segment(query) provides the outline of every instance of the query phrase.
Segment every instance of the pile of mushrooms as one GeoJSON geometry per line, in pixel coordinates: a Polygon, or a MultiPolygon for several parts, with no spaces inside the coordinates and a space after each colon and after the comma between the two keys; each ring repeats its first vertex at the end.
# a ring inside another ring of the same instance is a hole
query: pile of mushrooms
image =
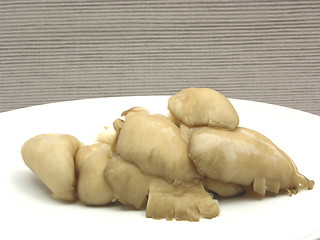
{"type": "Polygon", "coordinates": [[[86,205],[104,205],[115,202],[132,206],[136,209],[146,208],[146,216],[155,219],[198,221],[201,217],[211,219],[219,214],[218,202],[213,196],[232,197],[240,195],[250,188],[256,193],[262,196],[267,192],[277,194],[281,191],[287,191],[291,195],[301,189],[312,189],[315,183],[299,173],[292,159],[261,134],[249,129],[238,127],[239,119],[237,112],[227,98],[215,90],[206,88],[187,88],[169,98],[168,102],[169,116],[154,114],[141,107],[134,107],[123,112],[121,117],[113,121],[113,129],[109,129],[98,136],[97,142],[91,145],[85,145],[73,136],[65,134],[43,134],[34,137],[25,142],[21,149],[22,157],[27,166],[32,170],[51,191],[54,198],[69,201],[79,200],[86,205]]]}

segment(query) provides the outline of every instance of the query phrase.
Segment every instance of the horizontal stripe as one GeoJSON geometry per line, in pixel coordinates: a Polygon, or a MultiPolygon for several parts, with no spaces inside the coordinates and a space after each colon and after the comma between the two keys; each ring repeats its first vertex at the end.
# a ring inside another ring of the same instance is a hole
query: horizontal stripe
{"type": "Polygon", "coordinates": [[[14,0],[0,2],[0,112],[27,106],[59,101],[98,97],[138,95],[162,95],[173,94],[183,88],[191,86],[212,87],[229,97],[271,103],[299,109],[320,115],[320,0],[302,1],[238,1],[232,0],[222,1],[204,0],[200,1],[174,0],[105,1],[14,0]]]}

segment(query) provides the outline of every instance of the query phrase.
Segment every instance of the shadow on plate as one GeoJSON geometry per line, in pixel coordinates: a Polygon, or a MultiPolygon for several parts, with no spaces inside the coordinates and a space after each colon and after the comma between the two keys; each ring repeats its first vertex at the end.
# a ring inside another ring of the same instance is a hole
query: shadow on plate
{"type": "Polygon", "coordinates": [[[18,170],[20,171],[15,171],[11,176],[11,182],[14,186],[20,193],[26,197],[34,199],[37,199],[37,201],[49,201],[60,202],[65,204],[69,204],[69,202],[55,199],[52,196],[51,191],[47,187],[33,172],[26,170],[18,170]]]}
{"type": "Polygon", "coordinates": [[[51,201],[55,203],[64,204],[72,204],[76,203],[81,206],[89,208],[97,208],[108,207],[113,208],[118,210],[116,211],[145,211],[146,205],[142,206],[141,209],[137,210],[132,206],[124,205],[116,201],[105,205],[99,205],[95,206],[91,205],[87,205],[78,200],[72,201],[68,201],[58,200],[53,198],[50,190],[46,186],[33,172],[26,170],[20,170],[14,172],[11,176],[11,182],[20,194],[30,199],[36,199],[36,201],[51,201]]]}

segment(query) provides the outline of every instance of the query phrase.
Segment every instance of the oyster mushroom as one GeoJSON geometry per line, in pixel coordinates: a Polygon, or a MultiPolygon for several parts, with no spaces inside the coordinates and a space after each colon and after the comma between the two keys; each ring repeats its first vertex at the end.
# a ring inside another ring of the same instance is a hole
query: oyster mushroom
{"type": "Polygon", "coordinates": [[[192,132],[192,128],[189,127],[182,123],[181,123],[179,127],[180,129],[180,134],[183,140],[188,144],[189,144],[192,132]]]}
{"type": "Polygon", "coordinates": [[[115,148],[116,153],[124,160],[136,164],[142,172],[146,174],[160,177],[170,182],[178,181],[189,182],[197,182],[202,177],[197,171],[188,154],[188,146],[182,138],[180,134],[180,129],[168,118],[159,114],[152,115],[145,111],[132,111],[126,112],[126,114],[124,122],[115,121],[120,129],[117,130],[118,136],[115,137],[116,141],[115,148]]]}
{"type": "Polygon", "coordinates": [[[168,220],[176,219],[176,220],[199,221],[200,216],[211,219],[219,214],[219,209],[217,203],[204,188],[201,183],[189,185],[171,184],[159,178],[151,182],[149,195],[146,212],[146,216],[150,218],[159,219],[164,218],[168,220]]]}
{"type": "Polygon", "coordinates": [[[76,182],[74,160],[74,156],[78,148],[80,148],[81,144],[78,139],[70,135],[58,134],[43,134],[33,137],[24,143],[21,149],[21,154],[25,163],[41,180],[51,191],[53,198],[70,201],[76,199],[76,190],[75,188],[76,182]]]}
{"type": "Polygon", "coordinates": [[[104,144],[110,148],[103,148],[96,152],[85,161],[80,168],[77,188],[79,200],[88,205],[104,205],[110,203],[113,199],[114,194],[112,189],[105,179],[103,173],[106,166],[110,158],[111,146],[106,144],[104,144]]]}
{"type": "Polygon", "coordinates": [[[277,193],[281,190],[285,190],[291,193],[295,193],[300,189],[313,189],[314,182],[308,179],[298,172],[297,168],[292,159],[267,138],[258,132],[248,129],[240,127],[233,131],[226,130],[207,127],[201,127],[197,128],[193,128],[189,146],[189,153],[199,172],[208,177],[216,180],[247,186],[253,184],[253,191],[264,197],[266,191],[277,193]]]}
{"type": "Polygon", "coordinates": [[[108,162],[104,170],[104,176],[106,180],[112,188],[114,192],[114,197],[121,203],[125,205],[133,205],[136,209],[140,209],[146,202],[149,191],[149,186],[151,181],[155,179],[156,177],[144,174],[137,166],[131,163],[127,162],[123,160],[117,155],[113,154],[111,158],[108,162]]]}
{"type": "Polygon", "coordinates": [[[94,143],[96,144],[89,145],[85,145],[79,148],[76,153],[75,156],[74,160],[75,162],[75,166],[76,176],[78,176],[78,174],[83,163],[89,158],[97,152],[102,151],[106,152],[110,152],[111,150],[111,149],[110,145],[103,143],[94,143]]]}
{"type": "Polygon", "coordinates": [[[206,88],[188,88],[182,90],[176,94],[170,97],[168,101],[168,108],[173,117],[189,127],[199,126],[203,126],[220,127],[230,129],[234,129],[238,126],[239,122],[239,117],[236,111],[233,106],[230,102],[225,96],[218,92],[212,89],[206,88]]]}
{"type": "Polygon", "coordinates": [[[98,134],[97,139],[96,138],[97,143],[103,143],[107,144],[112,145],[116,133],[114,129],[110,127],[106,126],[105,125],[105,130],[98,134]]]}

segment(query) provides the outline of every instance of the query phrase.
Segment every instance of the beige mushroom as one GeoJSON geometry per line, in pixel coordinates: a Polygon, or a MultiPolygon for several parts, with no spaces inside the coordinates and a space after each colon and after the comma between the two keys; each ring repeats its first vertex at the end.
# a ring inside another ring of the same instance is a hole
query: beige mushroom
{"type": "Polygon", "coordinates": [[[188,155],[188,146],[182,138],[180,134],[180,129],[171,120],[164,116],[157,114],[153,115],[144,111],[126,112],[125,121],[116,120],[120,129],[116,131],[120,134],[114,139],[117,139],[115,150],[123,160],[136,164],[143,173],[156,176],[161,177],[170,182],[178,181],[191,182],[197,182],[201,177],[190,159],[188,155]]]}
{"type": "Polygon", "coordinates": [[[218,92],[212,89],[206,88],[187,88],[170,97],[168,101],[168,108],[175,119],[177,119],[186,125],[190,127],[199,126],[205,126],[220,127],[230,129],[234,129],[238,126],[239,122],[239,117],[236,111],[233,106],[230,102],[225,96],[218,92]]]}
{"type": "Polygon", "coordinates": [[[212,198],[208,192],[206,192],[202,184],[200,183],[193,185],[185,186],[187,185],[170,184],[161,179],[157,179],[151,182],[149,195],[146,212],[146,216],[150,218],[159,219],[163,218],[169,220],[176,219],[176,220],[199,221],[200,216],[211,219],[219,214],[219,208],[216,201],[212,198]]]}
{"type": "Polygon", "coordinates": [[[144,174],[138,167],[131,163],[122,160],[118,155],[114,154],[108,162],[105,168],[104,173],[105,178],[112,188],[114,192],[114,197],[120,202],[125,205],[133,205],[136,209],[140,209],[146,202],[149,191],[149,186],[151,181],[155,179],[156,177],[144,174]]]}
{"type": "Polygon", "coordinates": [[[110,158],[111,146],[106,144],[104,145],[109,146],[110,149],[104,148],[96,152],[85,161],[82,165],[79,172],[78,183],[77,187],[79,199],[84,203],[88,205],[104,205],[110,203],[114,197],[113,190],[107,182],[104,177],[104,170],[110,158]]]}
{"type": "Polygon", "coordinates": [[[180,129],[180,134],[183,140],[188,144],[189,144],[191,138],[192,132],[192,128],[189,127],[182,123],[181,123],[179,127],[180,129]]]}
{"type": "Polygon", "coordinates": [[[98,134],[97,139],[96,138],[97,143],[103,143],[107,144],[112,145],[112,142],[113,143],[116,132],[115,131],[112,127],[105,126],[105,130],[98,134]]]}
{"type": "Polygon", "coordinates": [[[21,150],[22,157],[25,163],[42,181],[51,191],[54,198],[58,199],[71,201],[76,199],[76,190],[75,188],[76,182],[74,160],[75,153],[81,145],[78,139],[70,135],[56,134],[44,134],[33,137],[24,143],[21,150]]]}
{"type": "Polygon", "coordinates": [[[287,190],[290,194],[297,193],[299,189],[312,189],[315,183],[299,173],[292,159],[267,138],[261,134],[249,129],[238,127],[239,117],[229,100],[219,92],[206,88],[187,88],[169,98],[168,105],[170,112],[167,117],[157,114],[152,114],[145,108],[135,107],[123,112],[122,117],[113,121],[113,128],[108,128],[98,135],[96,144],[84,146],[73,136],[60,134],[43,134],[30,139],[22,145],[21,154],[26,164],[42,181],[51,191],[54,198],[65,200],[75,200],[77,195],[82,202],[88,205],[104,205],[116,200],[123,204],[139,209],[146,205],[146,216],[155,219],[198,221],[202,217],[211,219],[219,214],[219,207],[208,191],[212,191],[223,197],[233,197],[251,190],[264,197],[266,191],[277,194],[281,190],[287,190]]]}
{"type": "Polygon", "coordinates": [[[281,190],[285,190],[291,193],[295,193],[300,189],[313,189],[314,182],[308,179],[298,172],[297,168],[292,159],[265,136],[253,130],[240,127],[232,131],[207,127],[193,128],[189,146],[189,153],[199,172],[212,179],[247,186],[253,184],[253,191],[264,197],[266,191],[277,193],[281,190]]]}
{"type": "Polygon", "coordinates": [[[169,112],[166,116],[179,127],[181,123],[177,118],[176,118],[169,112]]]}
{"type": "Polygon", "coordinates": [[[82,165],[86,160],[97,152],[100,151],[111,151],[110,145],[103,143],[94,143],[96,144],[86,145],[85,145],[79,148],[77,151],[75,155],[74,162],[75,160],[75,166],[76,176],[78,176],[79,171],[82,165]]]}

